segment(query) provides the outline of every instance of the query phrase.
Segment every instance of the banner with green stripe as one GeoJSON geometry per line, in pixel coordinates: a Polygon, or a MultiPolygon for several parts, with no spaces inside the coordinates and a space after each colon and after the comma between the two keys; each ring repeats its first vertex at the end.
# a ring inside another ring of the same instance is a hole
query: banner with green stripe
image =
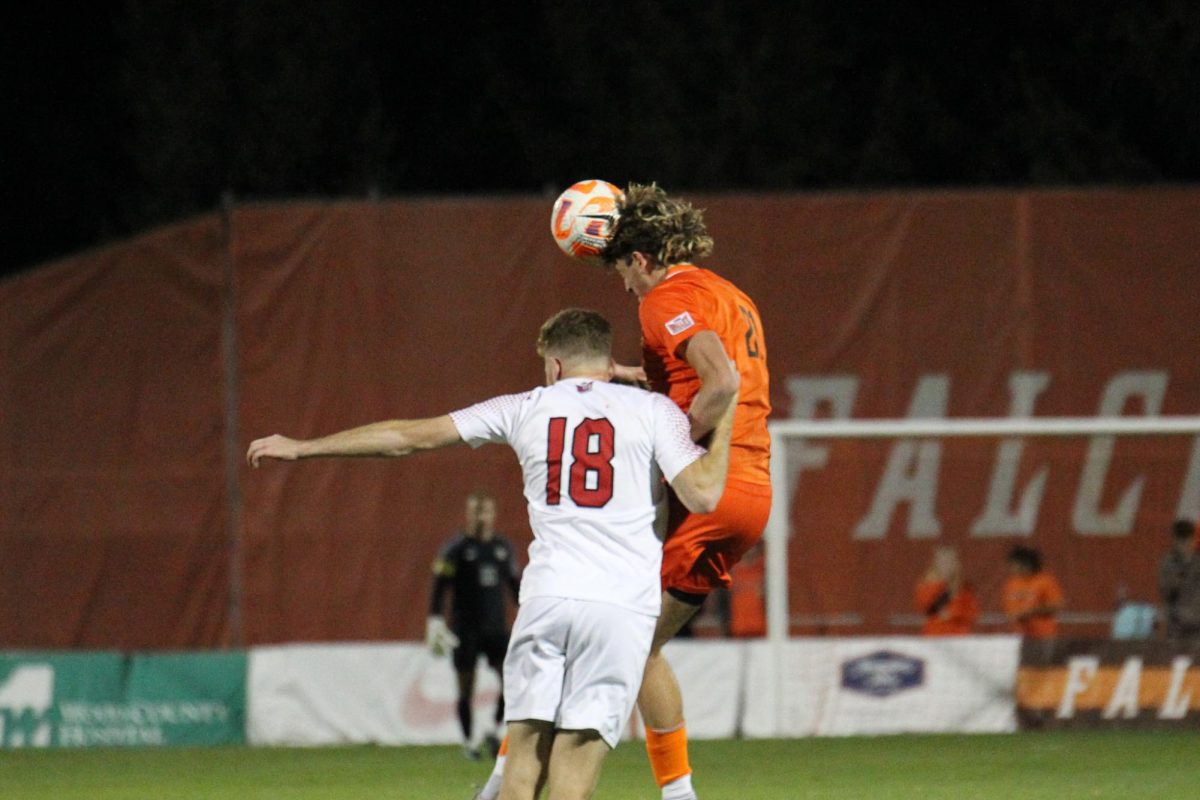
{"type": "Polygon", "coordinates": [[[241,744],[245,741],[246,655],[244,651],[189,653],[125,653],[105,652],[76,653],[52,652],[0,652],[0,748],[241,744]]]}

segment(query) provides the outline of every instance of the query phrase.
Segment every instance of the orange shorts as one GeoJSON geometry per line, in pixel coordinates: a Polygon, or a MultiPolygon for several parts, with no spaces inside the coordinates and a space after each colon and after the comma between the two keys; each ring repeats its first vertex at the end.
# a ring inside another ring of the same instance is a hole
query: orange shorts
{"type": "Polygon", "coordinates": [[[717,508],[710,514],[692,514],[671,492],[667,537],[664,545],[661,575],[663,589],[703,596],[715,588],[731,586],[729,571],[761,537],[769,515],[771,503],[771,487],[767,485],[728,481],[717,508]]]}

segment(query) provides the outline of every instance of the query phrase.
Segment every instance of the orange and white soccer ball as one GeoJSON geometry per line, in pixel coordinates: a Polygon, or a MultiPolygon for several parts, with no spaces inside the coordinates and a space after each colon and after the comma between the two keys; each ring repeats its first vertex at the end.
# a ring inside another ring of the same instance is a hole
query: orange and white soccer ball
{"type": "Polygon", "coordinates": [[[580,260],[595,262],[607,244],[614,228],[618,215],[617,204],[623,193],[617,186],[602,180],[583,180],[575,183],[560,194],[553,206],[551,220],[551,231],[558,246],[568,255],[580,260]]]}

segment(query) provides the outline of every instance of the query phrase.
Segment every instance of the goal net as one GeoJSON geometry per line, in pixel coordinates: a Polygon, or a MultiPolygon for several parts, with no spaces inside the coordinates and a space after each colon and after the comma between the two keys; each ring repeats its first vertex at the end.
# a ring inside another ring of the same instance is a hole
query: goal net
{"type": "Polygon", "coordinates": [[[1063,586],[1065,601],[1059,618],[1061,638],[1108,637],[1114,611],[1121,602],[1157,603],[1156,567],[1169,546],[1172,522],[1200,514],[1200,417],[1182,416],[854,420],[784,420],[771,423],[773,507],[765,535],[767,641],[774,665],[771,707],[783,707],[783,648],[798,636],[919,636],[924,618],[914,602],[914,589],[939,547],[954,547],[980,602],[976,633],[1010,632],[1000,606],[1008,553],[1016,544],[1035,548],[1063,586]]]}

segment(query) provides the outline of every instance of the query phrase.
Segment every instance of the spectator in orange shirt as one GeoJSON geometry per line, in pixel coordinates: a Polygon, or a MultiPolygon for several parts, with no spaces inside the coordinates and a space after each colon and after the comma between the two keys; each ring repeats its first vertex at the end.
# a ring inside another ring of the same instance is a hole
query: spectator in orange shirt
{"type": "Polygon", "coordinates": [[[1057,615],[1063,604],[1062,590],[1056,577],[1043,570],[1040,553],[1036,549],[1026,546],[1014,546],[1007,557],[1010,575],[1003,588],[1003,609],[1014,631],[1028,638],[1049,639],[1057,636],[1057,615]]]}
{"type": "Polygon", "coordinates": [[[978,602],[972,586],[963,578],[961,565],[955,547],[940,547],[935,550],[931,564],[914,591],[916,608],[926,617],[922,633],[930,636],[963,635],[971,633],[979,614],[978,602]]]}

